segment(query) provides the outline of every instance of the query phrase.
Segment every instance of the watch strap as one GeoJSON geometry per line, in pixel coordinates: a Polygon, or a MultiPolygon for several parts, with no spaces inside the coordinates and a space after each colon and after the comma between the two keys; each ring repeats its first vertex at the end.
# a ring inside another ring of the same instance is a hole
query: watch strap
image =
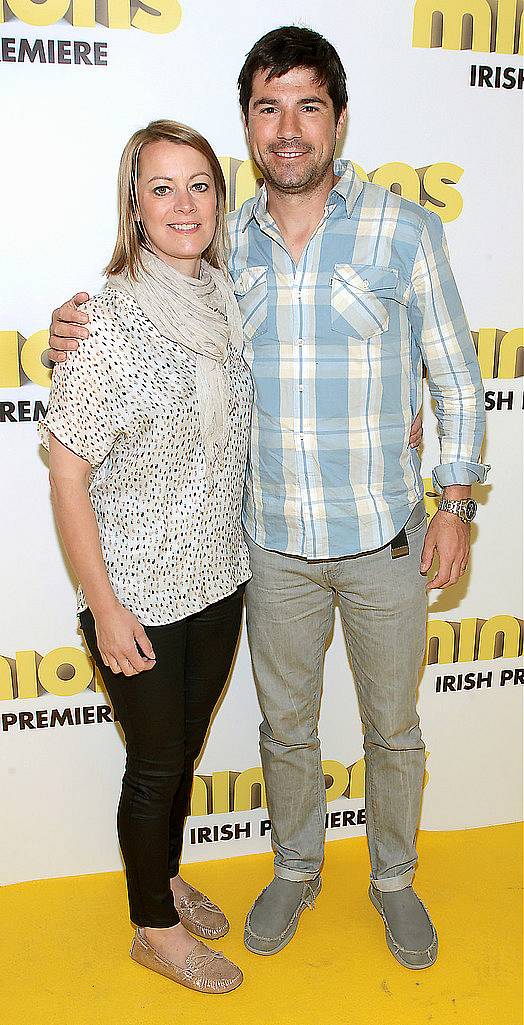
{"type": "Polygon", "coordinates": [[[441,497],[439,504],[439,510],[450,512],[458,516],[465,523],[470,522],[474,517],[476,510],[476,503],[471,499],[448,499],[441,497]],[[473,515],[468,515],[468,508],[473,510],[473,515]]]}

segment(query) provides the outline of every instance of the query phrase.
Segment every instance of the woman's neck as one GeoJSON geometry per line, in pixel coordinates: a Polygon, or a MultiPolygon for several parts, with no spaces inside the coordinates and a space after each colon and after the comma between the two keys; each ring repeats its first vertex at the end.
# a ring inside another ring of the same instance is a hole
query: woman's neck
{"type": "Polygon", "coordinates": [[[166,264],[174,269],[179,273],[186,277],[198,280],[200,276],[201,260],[200,256],[190,259],[181,259],[162,252],[155,247],[152,247],[155,255],[166,264]]]}

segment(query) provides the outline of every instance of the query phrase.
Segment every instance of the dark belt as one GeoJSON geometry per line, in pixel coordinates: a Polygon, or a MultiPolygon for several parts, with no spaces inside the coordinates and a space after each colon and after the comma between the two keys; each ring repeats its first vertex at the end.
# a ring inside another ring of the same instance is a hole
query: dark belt
{"type": "Polygon", "coordinates": [[[409,554],[409,545],[405,528],[402,528],[396,536],[391,542],[391,557],[394,559],[405,556],[409,554]]]}

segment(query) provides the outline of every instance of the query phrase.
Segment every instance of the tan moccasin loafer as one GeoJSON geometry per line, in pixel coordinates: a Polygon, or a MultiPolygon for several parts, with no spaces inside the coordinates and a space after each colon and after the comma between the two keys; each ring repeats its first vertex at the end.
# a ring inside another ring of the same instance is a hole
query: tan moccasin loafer
{"type": "Polygon", "coordinates": [[[211,902],[208,897],[192,887],[191,892],[188,896],[175,897],[175,906],[181,922],[188,931],[207,940],[213,940],[221,938],[229,931],[229,922],[221,909],[211,902]]]}
{"type": "Polygon", "coordinates": [[[139,927],[133,939],[130,954],[132,959],[143,966],[176,982],[190,989],[204,993],[215,994],[231,992],[243,982],[243,976],[241,970],[220,952],[211,950],[198,940],[181,966],[167,960],[147,941],[139,927]]]}

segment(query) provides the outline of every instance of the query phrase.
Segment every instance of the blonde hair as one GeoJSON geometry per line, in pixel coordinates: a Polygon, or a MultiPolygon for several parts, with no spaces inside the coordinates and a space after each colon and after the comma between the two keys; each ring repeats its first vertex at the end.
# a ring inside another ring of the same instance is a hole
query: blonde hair
{"type": "Polygon", "coordinates": [[[211,166],[217,199],[217,221],[213,238],[202,256],[212,266],[226,272],[229,244],[226,223],[226,184],[218,158],[205,138],[190,127],[170,120],[157,120],[134,133],[125,146],[120,162],[118,177],[118,232],[113,254],[103,273],[110,275],[126,272],[135,280],[138,270],[142,265],[140,249],[146,240],[139,218],[137,188],[139,152],[148,143],[162,140],[190,146],[204,156],[211,166]]]}

